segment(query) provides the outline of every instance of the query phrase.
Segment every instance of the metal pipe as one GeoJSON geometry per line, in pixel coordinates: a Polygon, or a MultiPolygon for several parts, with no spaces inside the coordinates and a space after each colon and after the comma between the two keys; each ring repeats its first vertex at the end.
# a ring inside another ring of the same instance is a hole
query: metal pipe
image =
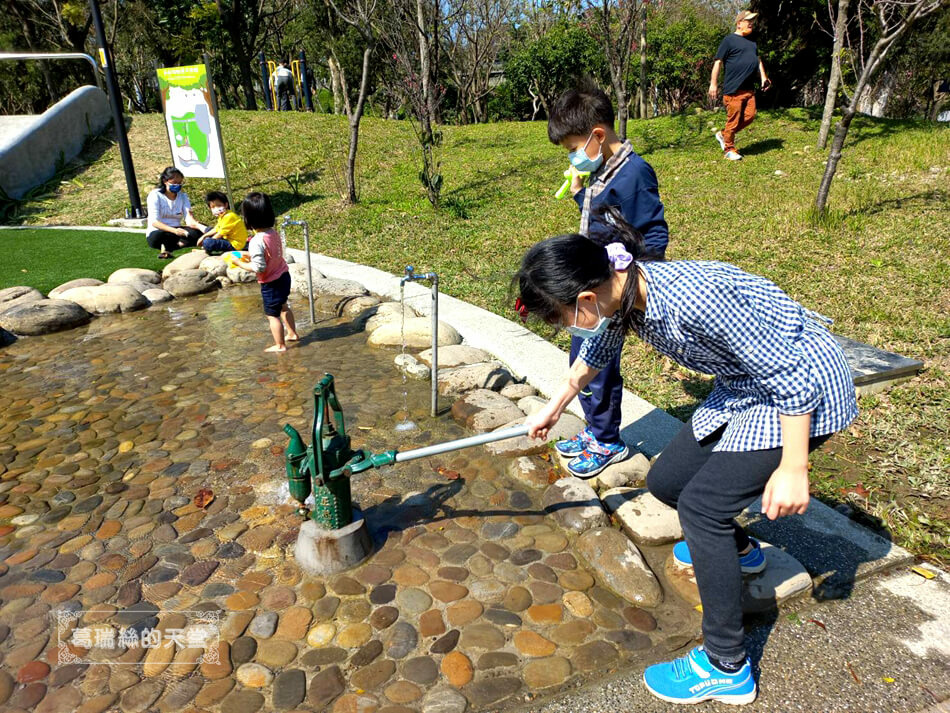
{"type": "Polygon", "coordinates": [[[308,298],[309,300],[309,313],[311,325],[315,325],[315,307],[312,281],[311,258],[309,243],[309,225],[306,220],[294,221],[289,214],[284,216],[281,226],[281,236],[284,243],[286,243],[285,230],[285,226],[290,225],[298,225],[303,227],[303,231],[305,247],[305,259],[307,271],[308,298]]]}
{"type": "Polygon", "coordinates": [[[30,60],[83,59],[87,61],[91,64],[94,76],[98,87],[102,90],[102,82],[95,59],[91,55],[84,53],[63,53],[11,52],[0,52],[0,60],[30,60]]]}
{"type": "Polygon", "coordinates": [[[398,463],[432,456],[498,441],[527,435],[528,429],[527,425],[520,425],[501,430],[455,440],[402,452],[397,452],[395,456],[395,462],[398,463]]]}
{"type": "Polygon", "coordinates": [[[431,312],[432,356],[431,360],[432,364],[430,373],[431,393],[431,400],[430,415],[435,418],[438,414],[438,319],[438,275],[433,272],[417,275],[414,271],[414,267],[410,265],[405,267],[405,274],[400,283],[401,287],[408,281],[417,281],[428,280],[431,284],[432,303],[431,312]]]}

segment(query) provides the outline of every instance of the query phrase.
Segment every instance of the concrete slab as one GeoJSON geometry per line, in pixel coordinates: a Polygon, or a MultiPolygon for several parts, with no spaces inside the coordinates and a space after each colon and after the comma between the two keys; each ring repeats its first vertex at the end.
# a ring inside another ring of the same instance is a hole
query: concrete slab
{"type": "MultiPolygon", "coordinates": [[[[568,374],[568,355],[521,325],[476,306],[444,294],[439,295],[439,317],[457,329],[467,345],[489,351],[508,366],[516,375],[527,378],[527,382],[546,395],[552,394],[568,374]],[[537,368],[539,364],[548,365],[543,371],[537,368]]],[[[655,407],[633,393],[625,390],[622,405],[622,436],[627,443],[649,457],[658,454],[682,425],[678,419],[655,407]]],[[[399,300],[400,277],[374,268],[318,254],[312,254],[312,264],[327,276],[355,280],[361,283],[370,291],[390,299],[399,300]]],[[[422,315],[428,315],[431,307],[431,290],[427,287],[413,282],[405,286],[406,302],[422,315]]],[[[579,403],[575,400],[567,410],[582,417],[579,403]]],[[[304,260],[304,251],[289,249],[295,260],[304,260]]],[[[439,276],[443,284],[450,280],[450,276],[439,276]]]]}
{"type": "Polygon", "coordinates": [[[924,366],[924,362],[880,349],[837,334],[835,338],[844,351],[859,395],[879,392],[916,375],[924,366]]]}
{"type": "Polygon", "coordinates": [[[4,115],[0,117],[0,152],[16,143],[20,136],[29,131],[31,127],[41,119],[41,115],[4,115]]]}
{"type": "Polygon", "coordinates": [[[770,522],[761,512],[761,501],[756,499],[739,518],[750,534],[783,549],[800,562],[813,578],[815,586],[814,595],[815,599],[840,599],[849,596],[856,582],[878,572],[911,562],[914,558],[911,553],[856,523],[816,499],[812,499],[805,515],[785,517],[770,522]]]}

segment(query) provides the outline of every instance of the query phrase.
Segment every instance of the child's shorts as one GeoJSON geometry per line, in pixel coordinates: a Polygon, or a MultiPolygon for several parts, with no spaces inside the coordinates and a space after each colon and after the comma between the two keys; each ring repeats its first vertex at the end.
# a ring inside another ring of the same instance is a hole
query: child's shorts
{"type": "Polygon", "coordinates": [[[202,247],[207,254],[229,252],[234,249],[230,242],[226,240],[217,238],[205,238],[202,243],[202,247]]]}
{"type": "Polygon", "coordinates": [[[279,317],[283,306],[286,304],[290,293],[291,285],[290,272],[285,272],[278,278],[270,282],[260,284],[264,311],[265,315],[272,317],[279,317]]]}

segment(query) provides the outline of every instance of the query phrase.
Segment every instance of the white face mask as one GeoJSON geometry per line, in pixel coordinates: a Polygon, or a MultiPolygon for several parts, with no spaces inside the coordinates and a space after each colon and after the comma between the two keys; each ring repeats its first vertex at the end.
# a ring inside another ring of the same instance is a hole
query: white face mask
{"type": "Polygon", "coordinates": [[[218,217],[224,214],[228,209],[222,206],[217,206],[211,210],[213,216],[218,217]]]}
{"type": "Polygon", "coordinates": [[[601,316],[599,309],[599,305],[595,299],[595,306],[599,319],[595,327],[591,328],[585,328],[577,326],[577,317],[579,304],[575,303],[575,316],[573,325],[566,327],[566,331],[573,335],[583,339],[588,339],[601,334],[606,330],[609,324],[609,318],[601,316]]]}

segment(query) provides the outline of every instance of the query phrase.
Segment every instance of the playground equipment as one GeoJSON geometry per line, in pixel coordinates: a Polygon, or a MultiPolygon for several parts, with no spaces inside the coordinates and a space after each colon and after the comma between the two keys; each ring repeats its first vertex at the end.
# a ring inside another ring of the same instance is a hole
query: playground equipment
{"type": "MultiPolygon", "coordinates": [[[[294,97],[294,109],[301,110],[305,104],[308,111],[314,111],[307,72],[305,52],[301,50],[298,58],[290,62],[290,69],[293,75],[294,97]]],[[[262,51],[259,56],[266,104],[269,111],[279,111],[277,88],[271,80],[278,66],[277,62],[273,60],[266,60],[262,51]]]]}
{"type": "Polygon", "coordinates": [[[285,450],[285,465],[291,497],[299,503],[298,514],[308,516],[305,500],[312,494],[314,499],[314,509],[300,529],[295,550],[295,557],[302,568],[313,574],[330,574],[356,565],[370,554],[372,546],[362,514],[352,506],[350,477],[367,470],[526,435],[528,426],[518,426],[403,452],[391,450],[376,454],[352,449],[350,438],[346,433],[343,413],[336,395],[333,376],[327,373],[313,389],[314,412],[310,446],[305,444],[299,432],[288,423],[283,427],[290,440],[285,450]]]}
{"type": "Polygon", "coordinates": [[[431,349],[432,355],[430,376],[431,390],[431,401],[430,416],[436,417],[438,409],[438,289],[439,277],[434,271],[422,274],[416,274],[412,265],[408,265],[405,269],[405,273],[400,282],[400,287],[404,302],[404,286],[406,282],[419,281],[429,281],[431,285],[431,294],[432,298],[431,309],[431,324],[432,342],[431,349]]]}

